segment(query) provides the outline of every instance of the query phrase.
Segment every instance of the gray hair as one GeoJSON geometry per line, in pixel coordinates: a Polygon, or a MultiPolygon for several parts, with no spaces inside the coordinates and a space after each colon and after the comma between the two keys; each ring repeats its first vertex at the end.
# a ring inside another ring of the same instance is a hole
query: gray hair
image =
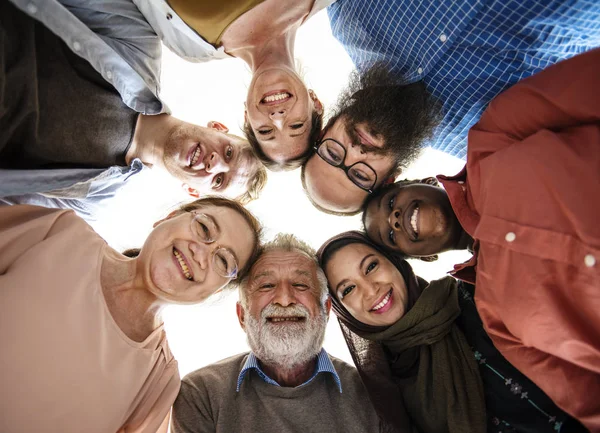
{"type": "Polygon", "coordinates": [[[258,259],[267,253],[275,251],[294,252],[298,252],[305,255],[315,264],[317,279],[319,287],[319,298],[321,306],[324,306],[328,296],[328,291],[327,280],[324,272],[319,265],[315,250],[309,245],[292,234],[286,233],[278,233],[273,240],[263,245],[261,252],[256,258],[255,262],[250,267],[250,272],[242,279],[238,283],[240,303],[245,310],[247,306],[247,301],[246,292],[250,278],[252,268],[258,259]]]}

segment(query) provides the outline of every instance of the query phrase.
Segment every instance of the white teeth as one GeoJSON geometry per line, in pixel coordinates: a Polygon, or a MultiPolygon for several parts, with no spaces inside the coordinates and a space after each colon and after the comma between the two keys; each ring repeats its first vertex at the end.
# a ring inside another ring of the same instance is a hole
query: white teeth
{"type": "Polygon", "coordinates": [[[192,280],[192,276],[187,266],[180,253],[175,249],[173,249],[173,253],[177,260],[186,278],[191,281],[192,280]]]}
{"type": "Polygon", "coordinates": [[[376,311],[382,308],[387,304],[391,297],[392,292],[390,291],[386,297],[378,304],[374,307],[371,309],[374,311],[376,311]]]}
{"type": "Polygon", "coordinates": [[[191,158],[190,165],[189,165],[190,167],[194,166],[197,162],[201,152],[200,146],[198,145],[197,145],[191,158]]]}
{"type": "Polygon", "coordinates": [[[410,221],[412,229],[416,232],[414,233],[418,233],[417,221],[418,219],[419,209],[417,206],[414,210],[410,221]]]}
{"type": "Polygon", "coordinates": [[[275,95],[270,95],[264,98],[263,98],[262,102],[273,102],[283,100],[288,98],[292,95],[286,92],[282,92],[284,93],[273,94],[275,95]]]}
{"type": "Polygon", "coordinates": [[[271,318],[270,320],[273,322],[277,322],[292,321],[296,322],[300,320],[300,318],[296,317],[279,317],[275,318],[271,318]]]}

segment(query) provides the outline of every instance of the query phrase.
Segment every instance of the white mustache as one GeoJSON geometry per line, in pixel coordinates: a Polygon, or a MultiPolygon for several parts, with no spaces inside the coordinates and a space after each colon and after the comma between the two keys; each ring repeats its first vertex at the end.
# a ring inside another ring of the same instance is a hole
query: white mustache
{"type": "Polygon", "coordinates": [[[296,317],[309,318],[309,312],[307,308],[301,305],[295,305],[287,307],[283,307],[278,305],[270,304],[264,308],[261,313],[261,319],[263,323],[267,323],[267,318],[272,317],[296,317]]]}

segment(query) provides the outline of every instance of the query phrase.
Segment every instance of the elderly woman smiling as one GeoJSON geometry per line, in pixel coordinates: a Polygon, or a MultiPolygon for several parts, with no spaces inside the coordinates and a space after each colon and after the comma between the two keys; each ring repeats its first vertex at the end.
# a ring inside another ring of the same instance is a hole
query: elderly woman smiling
{"type": "Polygon", "coordinates": [[[334,311],[338,317],[347,344],[367,389],[371,400],[383,421],[392,426],[393,431],[403,432],[416,430],[422,433],[499,431],[552,432],[564,427],[564,431],[586,431],[578,422],[564,413],[537,387],[504,359],[494,347],[483,328],[472,299],[472,288],[460,286],[450,277],[428,283],[414,274],[409,264],[397,256],[383,251],[360,232],[347,232],[330,239],[319,249],[318,256],[327,278],[334,311]]]}
{"type": "Polygon", "coordinates": [[[166,426],[165,419],[180,387],[177,363],[170,352],[160,314],[165,305],[175,303],[199,303],[224,287],[233,279],[244,275],[258,248],[260,226],[256,219],[236,202],[219,198],[204,198],[184,206],[157,223],[136,257],[127,257],[109,247],[87,224],[72,212],[28,206],[13,206],[0,209],[0,342],[2,346],[0,414],[0,430],[15,432],[150,432],[166,426]]]}

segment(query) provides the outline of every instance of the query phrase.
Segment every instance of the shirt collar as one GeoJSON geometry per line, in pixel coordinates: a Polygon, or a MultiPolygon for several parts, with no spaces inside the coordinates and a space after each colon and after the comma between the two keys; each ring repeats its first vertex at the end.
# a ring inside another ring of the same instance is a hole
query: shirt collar
{"type": "MultiPolygon", "coordinates": [[[[342,388],[340,379],[327,353],[324,349],[322,349],[317,356],[317,366],[312,376],[305,382],[297,387],[298,388],[308,384],[320,373],[330,373],[333,377],[339,389],[340,393],[342,393],[342,388]]],[[[241,385],[248,371],[252,369],[255,369],[261,379],[270,384],[276,386],[280,386],[277,382],[272,379],[265,373],[264,373],[260,367],[258,358],[251,351],[238,377],[236,391],[239,392],[241,385]]]]}

